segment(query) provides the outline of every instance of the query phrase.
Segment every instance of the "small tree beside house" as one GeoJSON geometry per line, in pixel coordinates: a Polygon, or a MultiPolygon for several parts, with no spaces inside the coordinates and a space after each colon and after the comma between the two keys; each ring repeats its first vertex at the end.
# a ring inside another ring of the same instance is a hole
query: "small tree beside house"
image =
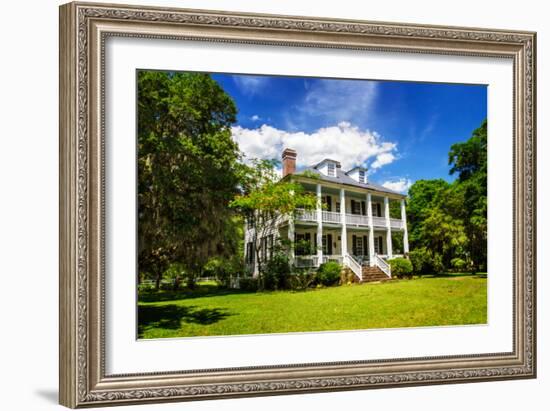
{"type": "Polygon", "coordinates": [[[303,186],[290,180],[281,180],[275,170],[276,160],[253,160],[248,175],[242,188],[243,193],[239,195],[231,202],[230,206],[238,210],[243,216],[246,222],[246,229],[254,227],[251,244],[253,249],[248,251],[247,255],[253,255],[258,265],[258,271],[262,277],[266,262],[273,252],[275,242],[280,241],[275,234],[280,222],[291,217],[296,209],[313,210],[317,205],[317,198],[310,193],[305,192],[303,186]]]}

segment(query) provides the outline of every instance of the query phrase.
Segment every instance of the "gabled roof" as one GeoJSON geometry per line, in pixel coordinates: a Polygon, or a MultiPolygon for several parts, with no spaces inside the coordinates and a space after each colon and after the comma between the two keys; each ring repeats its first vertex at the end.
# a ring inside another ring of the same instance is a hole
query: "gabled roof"
{"type": "Polygon", "coordinates": [[[347,176],[348,175],[352,172],[356,170],[362,170],[367,171],[367,168],[365,167],[360,166],[356,166],[346,172],[347,176]]]}
{"type": "Polygon", "coordinates": [[[323,163],[330,162],[335,163],[337,168],[340,168],[341,166],[340,162],[337,161],[332,159],[326,158],[324,159],[318,163],[312,166],[312,168],[317,168],[323,164],[323,163]]]}
{"type": "Polygon", "coordinates": [[[310,167],[308,167],[300,172],[293,173],[293,175],[298,176],[302,175],[304,173],[315,173],[320,179],[320,180],[334,183],[347,185],[371,190],[395,195],[403,197],[407,197],[404,194],[391,190],[383,186],[367,181],[367,183],[361,183],[355,180],[350,177],[340,168],[336,168],[336,177],[332,177],[324,175],[317,169],[317,165],[310,167]]]}

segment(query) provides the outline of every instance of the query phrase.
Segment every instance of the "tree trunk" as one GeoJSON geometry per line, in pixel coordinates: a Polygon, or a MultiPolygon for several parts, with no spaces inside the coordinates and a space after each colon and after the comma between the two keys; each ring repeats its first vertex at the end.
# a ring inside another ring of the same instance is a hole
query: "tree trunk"
{"type": "Polygon", "coordinates": [[[156,273],[155,286],[156,291],[158,291],[160,288],[160,282],[162,277],[162,273],[160,271],[156,273]]]}

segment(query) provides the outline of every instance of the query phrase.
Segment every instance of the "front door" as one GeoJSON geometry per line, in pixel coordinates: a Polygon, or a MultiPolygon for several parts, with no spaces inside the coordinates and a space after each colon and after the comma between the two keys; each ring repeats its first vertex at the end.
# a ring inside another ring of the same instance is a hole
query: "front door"
{"type": "Polygon", "coordinates": [[[368,237],[365,235],[352,235],[352,255],[360,262],[368,259],[368,237]]]}
{"type": "Polygon", "coordinates": [[[374,243],[375,253],[378,254],[383,254],[383,237],[381,236],[375,236],[374,239],[375,240],[374,243]]]}
{"type": "Polygon", "coordinates": [[[332,239],[332,234],[327,234],[322,236],[322,246],[323,254],[326,255],[332,255],[333,248],[332,239]]]}

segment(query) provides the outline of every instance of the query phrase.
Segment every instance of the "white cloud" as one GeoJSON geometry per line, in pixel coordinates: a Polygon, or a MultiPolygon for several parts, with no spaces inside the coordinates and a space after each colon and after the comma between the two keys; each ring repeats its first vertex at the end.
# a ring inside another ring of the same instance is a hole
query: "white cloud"
{"type": "Polygon", "coordinates": [[[376,169],[388,164],[392,163],[395,159],[395,155],[391,152],[382,152],[376,156],[376,160],[371,164],[371,169],[376,169]]]}
{"type": "Polygon", "coordinates": [[[253,115],[249,118],[253,121],[260,121],[261,119],[261,117],[257,115],[253,115]]]}
{"type": "Polygon", "coordinates": [[[375,99],[377,95],[377,82],[359,80],[324,80],[320,81],[315,81],[309,84],[303,103],[296,109],[303,115],[318,117],[322,118],[330,123],[337,123],[343,121],[348,121],[356,123],[359,117],[363,122],[368,119],[375,99]]]}
{"type": "Polygon", "coordinates": [[[266,87],[269,81],[269,77],[260,76],[240,75],[236,75],[232,77],[235,83],[242,93],[246,95],[254,95],[265,87],[266,87]]]}
{"type": "Polygon", "coordinates": [[[374,159],[373,168],[381,167],[392,162],[397,157],[393,154],[398,150],[395,143],[383,141],[378,133],[367,130],[362,130],[348,122],[340,122],[337,126],[325,127],[312,133],[296,132],[289,132],[265,125],[255,129],[249,129],[238,126],[232,128],[233,137],[247,158],[280,159],[283,148],[291,148],[297,151],[297,167],[314,165],[325,158],[330,158],[340,162],[344,171],[358,165],[365,165],[368,160],[374,159]]]}
{"type": "Polygon", "coordinates": [[[412,181],[409,179],[403,178],[401,178],[397,180],[391,180],[385,182],[381,185],[391,190],[402,193],[406,193],[412,185],[412,181]]]}

